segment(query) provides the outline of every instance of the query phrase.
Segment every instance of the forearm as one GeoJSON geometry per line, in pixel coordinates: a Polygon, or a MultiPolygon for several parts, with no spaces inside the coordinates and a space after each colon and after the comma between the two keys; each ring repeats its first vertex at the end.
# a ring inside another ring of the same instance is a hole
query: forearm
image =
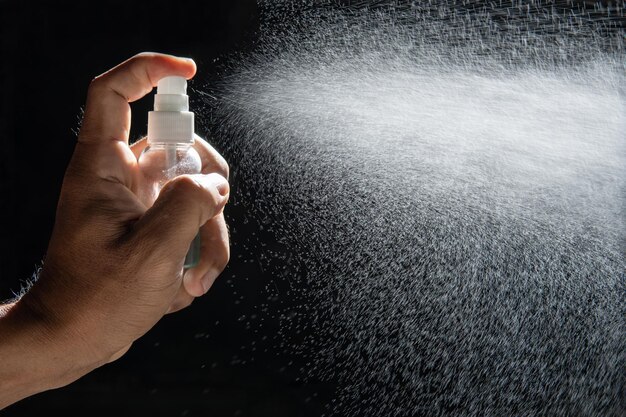
{"type": "Polygon", "coordinates": [[[31,395],[47,390],[67,385],[101,364],[87,358],[70,334],[59,329],[51,329],[50,325],[24,306],[20,302],[0,306],[0,409],[31,395]]]}

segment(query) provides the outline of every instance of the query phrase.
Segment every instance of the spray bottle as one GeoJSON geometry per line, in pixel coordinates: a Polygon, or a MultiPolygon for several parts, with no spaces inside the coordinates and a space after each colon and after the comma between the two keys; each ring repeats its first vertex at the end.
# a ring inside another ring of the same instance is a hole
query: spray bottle
{"type": "MultiPolygon", "coordinates": [[[[189,112],[189,99],[186,93],[187,84],[185,78],[174,76],[162,78],[158,83],[154,103],[154,111],[149,112],[147,141],[148,145],[139,157],[138,163],[143,177],[138,196],[147,207],[152,206],[163,186],[170,180],[182,174],[197,174],[201,172],[201,158],[193,146],[194,140],[194,113],[189,112]]],[[[192,242],[185,260],[184,267],[189,268],[194,266],[199,262],[201,242],[199,233],[192,242]]]]}

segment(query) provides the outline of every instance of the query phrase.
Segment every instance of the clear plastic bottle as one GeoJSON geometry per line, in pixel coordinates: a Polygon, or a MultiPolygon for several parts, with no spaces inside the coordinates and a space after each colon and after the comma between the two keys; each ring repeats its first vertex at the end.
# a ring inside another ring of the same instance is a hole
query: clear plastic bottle
{"type": "MultiPolygon", "coordinates": [[[[138,162],[141,173],[141,182],[138,192],[140,200],[148,207],[152,206],[166,182],[180,175],[187,174],[197,174],[201,172],[201,158],[193,146],[194,140],[194,114],[189,112],[188,97],[186,93],[186,80],[181,77],[166,77],[159,81],[155,98],[154,111],[149,112],[148,125],[148,145],[140,156],[138,162]]],[[[184,268],[190,268],[198,264],[200,256],[201,241],[199,233],[192,242],[184,262],[184,268]]]]}

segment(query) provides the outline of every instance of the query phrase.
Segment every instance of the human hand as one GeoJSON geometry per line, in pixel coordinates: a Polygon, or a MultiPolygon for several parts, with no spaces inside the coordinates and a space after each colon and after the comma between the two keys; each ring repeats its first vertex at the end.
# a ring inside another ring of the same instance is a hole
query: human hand
{"type": "Polygon", "coordinates": [[[229,192],[227,163],[212,147],[200,139],[194,145],[203,160],[202,174],[181,176],[168,182],[151,208],[145,207],[136,195],[140,179],[137,158],[146,145],[145,140],[128,146],[131,115],[129,104],[149,93],[161,78],[172,74],[192,78],[197,70],[193,61],[160,54],[139,54],[93,80],[89,88],[84,119],[74,154],[66,172],[57,211],[56,222],[39,280],[5,317],[13,319],[15,331],[33,322],[49,344],[48,360],[58,360],[62,375],[50,380],[43,389],[64,385],[76,379],[92,369],[123,355],[134,341],[144,334],[165,314],[185,307],[208,290],[229,259],[229,240],[223,212],[229,192]],[[194,268],[183,272],[183,261],[190,244],[200,228],[202,239],[201,262],[194,268]]]}

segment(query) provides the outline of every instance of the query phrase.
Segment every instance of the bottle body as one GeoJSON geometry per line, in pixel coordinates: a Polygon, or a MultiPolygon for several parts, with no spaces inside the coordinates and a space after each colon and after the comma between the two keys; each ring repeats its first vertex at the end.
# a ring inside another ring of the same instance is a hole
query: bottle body
{"type": "MultiPolygon", "coordinates": [[[[151,207],[157,198],[163,186],[170,180],[178,176],[186,174],[197,174],[201,172],[201,158],[191,143],[174,143],[158,142],[149,144],[140,155],[138,162],[141,174],[141,180],[138,190],[138,197],[147,207],[151,207]]],[[[194,239],[191,244],[185,260],[184,267],[189,268],[194,267],[199,261],[201,243],[199,233],[194,239]]]]}

